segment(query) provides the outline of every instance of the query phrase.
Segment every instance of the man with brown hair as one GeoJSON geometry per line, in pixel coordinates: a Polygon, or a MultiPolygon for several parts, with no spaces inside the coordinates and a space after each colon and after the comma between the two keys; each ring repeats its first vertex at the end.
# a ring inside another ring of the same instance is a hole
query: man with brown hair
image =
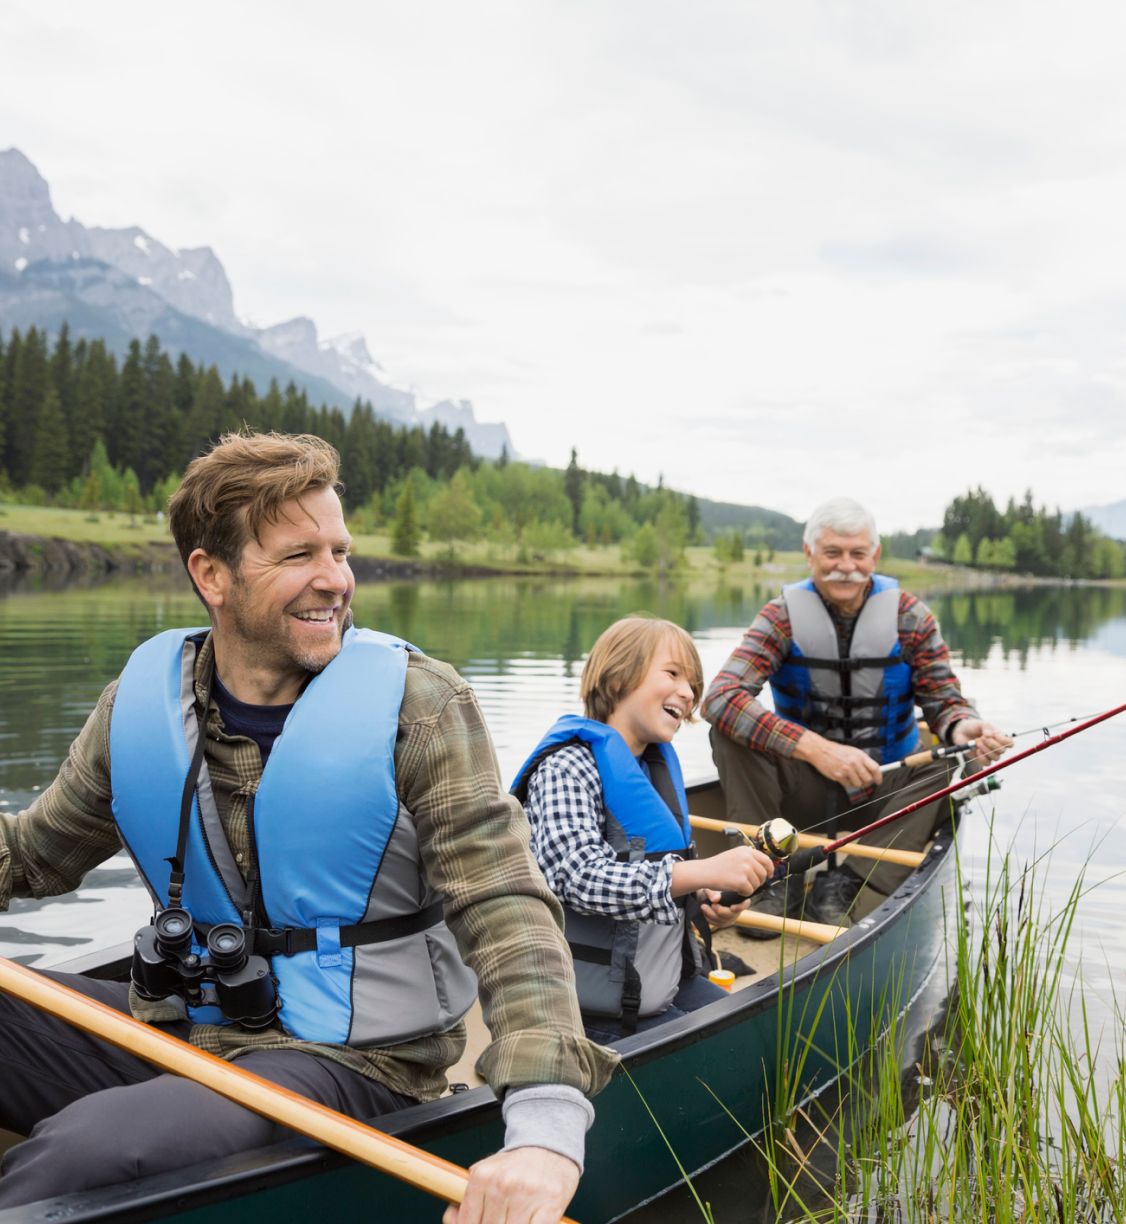
{"type": "MultiPolygon", "coordinates": [[[[577,1186],[593,1096],[614,1069],[613,1056],[583,1038],[558,906],[531,859],[521,807],[501,790],[491,742],[470,688],[452,669],[397,639],[351,626],[353,584],[333,447],[312,436],[230,435],[191,464],[169,507],[171,528],[194,588],[209,612],[209,629],[168,631],[138,646],[118,680],[108,686],[52,784],[26,812],[0,816],[0,909],[11,896],[61,894],[125,844],[155,902],[156,924],[139,932],[131,987],[69,976],[68,985],[290,1088],[363,1119],[440,1095],[466,1040],[462,1019],[478,990],[493,1039],[478,1065],[504,1104],[506,1149],[474,1166],[465,1203],[446,1214],[450,1224],[559,1218],[577,1186]],[[226,940],[233,940],[269,975],[226,972],[226,940]]],[[[0,1126],[31,1136],[4,1157],[0,1207],[179,1167],[281,1138],[281,1129],[191,1083],[157,1071],[6,997],[0,997],[0,1126]]]]}

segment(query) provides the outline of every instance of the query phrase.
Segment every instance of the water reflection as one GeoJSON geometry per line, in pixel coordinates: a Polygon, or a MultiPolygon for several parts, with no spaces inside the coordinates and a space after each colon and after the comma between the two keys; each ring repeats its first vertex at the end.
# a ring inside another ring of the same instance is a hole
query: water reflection
{"type": "Polygon", "coordinates": [[[1022,668],[1027,666],[1030,650],[1065,643],[1074,647],[1092,639],[1113,622],[1120,624],[1117,634],[1109,634],[1104,648],[1126,658],[1126,589],[1071,585],[994,590],[940,595],[928,601],[956,655],[971,666],[980,667],[997,645],[1005,657],[1014,656],[1022,668]]]}
{"type": "MultiPolygon", "coordinates": [[[[503,774],[510,778],[537,737],[561,711],[578,710],[578,678],[585,652],[611,620],[641,609],[679,622],[695,636],[708,676],[717,670],[772,590],[752,585],[544,578],[368,583],[356,589],[356,622],[394,631],[458,668],[474,686],[485,709],[503,774]]],[[[202,623],[203,611],[181,573],[85,579],[55,591],[55,576],[0,585],[0,811],[18,810],[49,782],[105,684],[117,675],[131,648],[160,629],[202,623]]],[[[1071,586],[925,595],[941,621],[967,691],[987,715],[1009,730],[1089,712],[1126,694],[1126,590],[1071,586]]],[[[1037,807],[1041,843],[1076,823],[1063,815],[1078,810],[1101,830],[1120,813],[1121,753],[1105,751],[1106,737],[1042,765],[1021,765],[1017,813],[1037,807]]],[[[74,911],[58,920],[61,902],[19,902],[19,931],[40,932],[46,960],[49,938],[64,934],[102,943],[129,935],[145,902],[124,882],[132,878],[129,863],[121,858],[90,878],[83,894],[99,902],[77,932],[73,928],[74,911]]],[[[705,727],[697,724],[682,729],[676,743],[690,779],[711,771],[705,727]]],[[[1104,852],[1126,855],[1122,833],[1114,833],[1104,852]]],[[[1081,858],[1089,845],[1091,832],[1072,851],[1081,858]]]]}
{"type": "MultiPolygon", "coordinates": [[[[708,676],[718,669],[772,589],[726,583],[705,585],[585,579],[492,580],[457,582],[392,582],[358,587],[355,603],[357,622],[398,633],[458,668],[474,684],[492,731],[502,771],[509,778],[537,738],[560,712],[578,709],[578,679],[584,653],[607,625],[621,615],[643,609],[679,622],[694,635],[708,676]]],[[[203,611],[180,574],[83,581],[57,590],[51,577],[33,583],[0,579],[0,812],[19,810],[47,785],[105,684],[115,677],[132,647],[161,629],[203,623],[203,611]]],[[[1113,1022],[1115,989],[1126,974],[1126,882],[1119,874],[1126,859],[1124,729],[1111,722],[1012,769],[998,798],[978,802],[966,826],[967,873],[986,856],[990,810],[997,802],[996,832],[1023,862],[1054,846],[1050,883],[1064,899],[1082,864],[1095,858],[1067,964],[1082,975],[1091,1025],[1113,1022]]],[[[1126,590],[1088,587],[1034,587],[924,596],[940,620],[966,691],[988,717],[1010,731],[1090,712],[1126,701],[1126,590]]],[[[91,873],[79,895],[47,901],[15,901],[0,928],[0,954],[42,966],[68,958],[78,946],[102,946],[128,938],[149,912],[129,861],[120,856],[91,873]]],[[[718,1220],[775,1219],[752,1154],[744,1154],[705,1188],[718,1220]]],[[[711,770],[705,727],[698,724],[682,729],[676,744],[690,779],[711,770]]],[[[694,1202],[664,1202],[642,1219],[679,1220],[697,1216],[694,1202]]]]}

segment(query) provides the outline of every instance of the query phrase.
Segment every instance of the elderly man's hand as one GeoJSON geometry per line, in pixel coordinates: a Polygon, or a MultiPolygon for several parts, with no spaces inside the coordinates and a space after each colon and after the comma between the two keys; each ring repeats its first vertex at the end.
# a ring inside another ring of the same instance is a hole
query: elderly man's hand
{"type": "Polygon", "coordinates": [[[875,761],[863,750],[831,741],[807,729],[795,746],[794,757],[806,761],[825,777],[847,789],[860,790],[880,784],[883,775],[875,761]]]}
{"type": "Polygon", "coordinates": [[[522,1147],[496,1153],[472,1165],[463,1203],[447,1207],[442,1224],[558,1224],[578,1186],[580,1169],[572,1160],[548,1149],[536,1147],[522,1147]]]}
{"type": "Polygon", "coordinates": [[[982,767],[1000,758],[1008,748],[1012,747],[1014,741],[1007,735],[989,723],[977,718],[963,719],[956,723],[951,734],[951,741],[955,744],[964,744],[972,740],[977,741],[977,748],[970,759],[972,763],[982,767]]]}

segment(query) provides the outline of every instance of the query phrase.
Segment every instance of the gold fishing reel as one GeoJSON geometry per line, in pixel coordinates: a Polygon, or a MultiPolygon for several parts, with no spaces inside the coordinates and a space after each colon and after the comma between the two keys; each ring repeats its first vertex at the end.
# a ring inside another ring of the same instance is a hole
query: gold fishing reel
{"type": "Polygon", "coordinates": [[[798,832],[791,823],[783,818],[772,818],[761,825],[756,835],[751,839],[754,845],[768,855],[773,861],[780,862],[786,860],[798,847],[798,832]]]}

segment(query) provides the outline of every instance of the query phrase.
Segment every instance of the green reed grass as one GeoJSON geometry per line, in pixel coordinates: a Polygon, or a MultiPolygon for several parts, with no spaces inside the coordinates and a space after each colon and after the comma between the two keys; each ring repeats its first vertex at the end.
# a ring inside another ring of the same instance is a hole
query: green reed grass
{"type": "Polygon", "coordinates": [[[848,1015],[836,1038],[841,1094],[824,1094],[799,1108],[800,1075],[809,1048],[787,1042],[780,1026],[780,1080],[765,1133],[756,1139],[765,1161],[778,1219],[904,1224],[909,1221],[1086,1224],[1126,1224],[1126,1040],[1117,999],[1110,1033],[1094,1031],[1078,975],[1068,976],[1066,954],[1085,886],[1082,873],[1059,908],[1053,911],[1040,895],[1049,858],[1019,867],[1014,855],[990,850],[980,900],[973,900],[959,868],[954,904],[948,912],[954,991],[932,1046],[906,1077],[900,1072],[905,1052],[904,1010],[894,982],[868,1018],[848,1015]],[[881,1041],[861,1049],[873,1023],[887,1026],[881,1041]]]}

